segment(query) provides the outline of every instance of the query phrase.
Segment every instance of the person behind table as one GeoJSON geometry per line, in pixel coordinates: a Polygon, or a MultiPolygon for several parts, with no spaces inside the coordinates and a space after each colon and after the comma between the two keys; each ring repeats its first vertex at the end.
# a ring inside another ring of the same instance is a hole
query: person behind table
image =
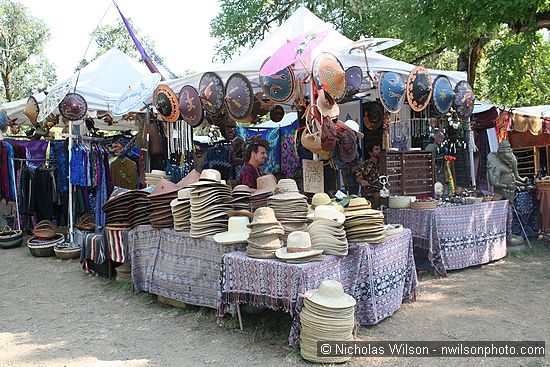
{"type": "Polygon", "coordinates": [[[361,187],[362,195],[371,202],[373,208],[378,208],[380,205],[380,195],[379,191],[383,188],[379,181],[379,156],[381,149],[380,143],[374,142],[369,142],[366,146],[366,151],[369,156],[370,157],[355,168],[354,173],[357,182],[361,187]]]}
{"type": "Polygon", "coordinates": [[[257,178],[261,175],[259,169],[265,162],[267,158],[267,150],[269,149],[269,145],[267,141],[263,140],[256,140],[250,142],[247,147],[246,152],[246,158],[248,162],[243,167],[240,174],[240,184],[246,185],[253,189],[257,189],[257,178]]]}

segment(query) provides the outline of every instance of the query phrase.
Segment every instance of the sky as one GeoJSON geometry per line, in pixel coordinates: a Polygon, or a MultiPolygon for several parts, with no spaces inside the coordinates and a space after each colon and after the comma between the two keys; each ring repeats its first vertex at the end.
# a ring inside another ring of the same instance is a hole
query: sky
{"type": "MultiPolygon", "coordinates": [[[[176,74],[181,75],[187,70],[201,70],[212,61],[214,46],[217,41],[209,36],[209,23],[219,12],[218,0],[202,0],[198,1],[184,0],[118,0],[117,4],[126,18],[131,18],[132,24],[141,37],[147,36],[154,41],[157,54],[163,58],[167,66],[176,74]]],[[[101,25],[110,24],[114,25],[121,18],[111,0],[19,0],[27,7],[30,14],[45,21],[51,32],[50,41],[45,46],[45,54],[56,67],[58,80],[62,80],[72,75],[76,66],[83,57],[90,40],[90,35],[101,21],[101,25]],[[107,10],[105,17],[101,20],[107,10]]],[[[93,44],[86,54],[86,59],[91,59],[96,51],[93,44]]]]}

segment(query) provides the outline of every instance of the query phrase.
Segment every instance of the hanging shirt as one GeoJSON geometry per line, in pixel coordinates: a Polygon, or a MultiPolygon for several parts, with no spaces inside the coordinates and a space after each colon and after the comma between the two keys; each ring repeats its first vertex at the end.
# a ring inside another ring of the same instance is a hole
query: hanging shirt
{"type": "Polygon", "coordinates": [[[112,163],[110,167],[114,185],[117,186],[129,189],[137,189],[138,181],[137,172],[137,168],[136,163],[131,160],[127,158],[118,158],[112,163]]]}

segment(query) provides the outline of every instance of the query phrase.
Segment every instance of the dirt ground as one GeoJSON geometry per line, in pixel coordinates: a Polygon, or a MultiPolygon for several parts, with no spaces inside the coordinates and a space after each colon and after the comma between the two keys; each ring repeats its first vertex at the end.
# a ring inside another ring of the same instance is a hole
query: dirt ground
{"type": "MultiPolygon", "coordinates": [[[[213,310],[201,308],[177,309],[159,304],[153,296],[147,294],[135,295],[127,285],[88,275],[81,271],[77,260],[63,261],[52,258],[34,258],[25,247],[0,251],[0,366],[71,366],[220,366],[264,366],[305,365],[296,349],[287,348],[286,341],[291,319],[284,314],[271,312],[266,315],[245,315],[245,332],[238,331],[235,320],[229,320],[222,328],[216,324],[213,310]]],[[[451,272],[447,278],[421,277],[418,302],[404,305],[391,317],[373,327],[360,327],[358,337],[365,340],[543,340],[550,346],[550,251],[539,245],[534,250],[487,265],[451,272]]],[[[474,359],[398,358],[354,358],[348,365],[394,366],[550,366],[549,352],[545,359],[478,358],[474,359]]]]}

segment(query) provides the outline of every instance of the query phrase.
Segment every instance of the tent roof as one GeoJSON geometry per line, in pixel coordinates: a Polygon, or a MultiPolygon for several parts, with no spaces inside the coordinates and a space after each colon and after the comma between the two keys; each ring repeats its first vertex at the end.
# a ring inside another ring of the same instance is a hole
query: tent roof
{"type": "Polygon", "coordinates": [[[526,115],[541,117],[550,118],[550,105],[539,105],[541,106],[519,107],[513,109],[514,112],[526,115]]]}
{"type": "MultiPolygon", "coordinates": [[[[306,8],[301,6],[285,21],[281,25],[265,36],[264,40],[258,43],[254,47],[224,64],[209,65],[199,72],[189,76],[171,80],[165,83],[178,93],[183,86],[189,84],[197,87],[203,73],[209,71],[218,73],[222,79],[226,80],[233,73],[238,72],[244,74],[253,82],[257,82],[259,70],[263,62],[276,50],[289,40],[304,33],[329,26],[306,8]]],[[[366,73],[366,66],[364,56],[351,55],[341,50],[354,42],[332,28],[328,34],[312,52],[312,59],[321,52],[325,51],[334,53],[342,63],[345,68],[355,65],[361,66],[366,73]]],[[[416,66],[387,57],[378,53],[367,51],[369,66],[372,71],[377,72],[385,70],[398,72],[407,75],[416,66]]],[[[434,75],[442,74],[448,76],[453,84],[466,79],[466,72],[429,70],[434,75]]]]}
{"type": "MultiPolygon", "coordinates": [[[[137,80],[150,73],[145,66],[134,60],[120,50],[113,48],[102,55],[92,62],[81,69],[76,90],[76,92],[82,95],[85,99],[90,111],[109,111],[117,100],[128,88],[133,83],[137,80]]],[[[24,114],[22,113],[28,98],[13,101],[0,106],[0,109],[4,109],[11,118],[18,118],[18,123],[25,121],[26,124],[30,123],[24,114]]],[[[40,93],[34,96],[39,103],[43,102],[46,94],[40,93]]],[[[117,127],[121,130],[135,127],[133,122],[124,126],[117,127]]],[[[96,120],[96,127],[101,128],[102,120],[96,120]]]]}

